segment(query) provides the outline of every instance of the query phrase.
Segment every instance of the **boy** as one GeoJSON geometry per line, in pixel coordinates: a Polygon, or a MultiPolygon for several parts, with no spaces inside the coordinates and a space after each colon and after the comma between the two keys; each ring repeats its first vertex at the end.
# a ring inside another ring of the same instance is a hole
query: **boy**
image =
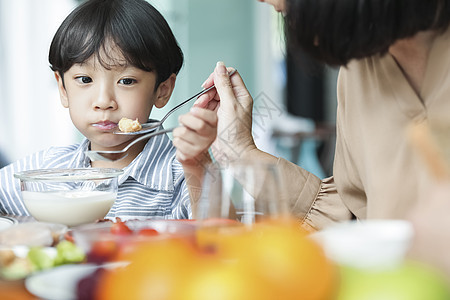
{"type": "MultiPolygon", "coordinates": [[[[123,169],[124,173],[119,179],[119,188],[117,201],[106,217],[112,219],[119,216],[122,220],[146,218],[185,219],[191,217],[191,205],[182,166],[175,158],[176,151],[167,135],[160,135],[133,146],[126,157],[116,162],[92,161],[85,155],[85,150],[118,150],[123,148],[136,137],[111,134],[121,118],[137,119],[142,123],[147,121],[153,106],[160,108],[166,105],[174,88],[176,77],[183,63],[183,55],[168,24],[157,10],[144,0],[90,0],[78,7],[65,19],[56,33],[50,47],[49,61],[57,81],[62,105],[68,109],[74,125],[86,137],[80,144],[64,147],[54,147],[27,157],[0,170],[0,213],[18,215],[29,215],[21,201],[19,182],[12,177],[14,173],[29,169],[102,167],[123,169]]],[[[191,162],[196,160],[192,154],[186,161],[186,169],[197,173],[201,166],[191,162]]],[[[189,129],[193,143],[198,138],[194,129],[189,129]]]]}

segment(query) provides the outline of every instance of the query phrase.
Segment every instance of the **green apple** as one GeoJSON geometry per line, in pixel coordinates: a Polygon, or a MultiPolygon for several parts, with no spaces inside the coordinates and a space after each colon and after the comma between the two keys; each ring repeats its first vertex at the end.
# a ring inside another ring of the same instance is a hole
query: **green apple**
{"type": "Polygon", "coordinates": [[[377,271],[344,267],[341,268],[341,280],[337,300],[446,300],[450,299],[450,288],[447,281],[437,271],[426,265],[415,262],[406,262],[396,268],[377,271]]]}

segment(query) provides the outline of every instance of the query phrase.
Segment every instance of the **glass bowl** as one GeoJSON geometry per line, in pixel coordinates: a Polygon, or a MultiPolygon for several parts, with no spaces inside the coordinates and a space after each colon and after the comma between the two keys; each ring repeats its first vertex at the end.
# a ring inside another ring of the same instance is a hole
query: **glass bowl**
{"type": "Polygon", "coordinates": [[[141,243],[156,242],[168,239],[179,239],[193,245],[196,240],[196,223],[192,220],[171,220],[137,220],[119,221],[115,222],[109,221],[78,226],[71,229],[71,235],[76,245],[88,254],[88,261],[98,262],[103,260],[107,261],[113,258],[116,253],[141,243]],[[127,230],[123,231],[124,225],[127,230]]]}
{"type": "Polygon", "coordinates": [[[63,224],[69,226],[74,226],[92,222],[98,219],[104,218],[114,203],[117,197],[118,187],[118,176],[124,172],[120,169],[100,168],[89,168],[85,169],[47,169],[24,171],[13,175],[20,180],[22,199],[28,211],[36,220],[46,222],[63,224]]]}

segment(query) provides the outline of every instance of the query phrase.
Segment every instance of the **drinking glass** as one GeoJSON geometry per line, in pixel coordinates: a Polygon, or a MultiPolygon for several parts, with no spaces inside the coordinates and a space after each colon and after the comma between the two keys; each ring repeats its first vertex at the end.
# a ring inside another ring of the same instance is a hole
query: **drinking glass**
{"type": "Polygon", "coordinates": [[[239,239],[254,228],[255,224],[265,222],[274,222],[278,224],[288,219],[288,211],[285,198],[283,194],[284,191],[276,165],[252,162],[237,163],[222,167],[217,164],[212,164],[207,170],[205,174],[202,191],[198,204],[194,209],[194,215],[198,222],[197,241],[200,247],[220,252],[239,243],[239,239]]]}
{"type": "Polygon", "coordinates": [[[204,178],[203,189],[199,202],[196,208],[196,219],[200,221],[213,220],[220,220],[237,221],[246,225],[250,225],[264,220],[282,218],[287,215],[287,207],[286,200],[283,194],[284,191],[277,166],[273,164],[269,164],[252,162],[237,163],[222,167],[217,164],[212,164],[207,170],[204,178]]]}

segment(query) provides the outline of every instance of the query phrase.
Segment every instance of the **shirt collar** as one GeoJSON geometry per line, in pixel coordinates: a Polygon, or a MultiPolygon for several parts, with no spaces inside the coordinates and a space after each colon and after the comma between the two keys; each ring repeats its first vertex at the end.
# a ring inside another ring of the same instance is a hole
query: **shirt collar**
{"type": "Polygon", "coordinates": [[[80,143],[78,148],[73,157],[71,162],[69,163],[69,167],[74,168],[89,168],[90,166],[90,159],[86,156],[85,151],[89,150],[90,141],[88,139],[84,138],[82,142],[80,143]]]}
{"type": "Polygon", "coordinates": [[[124,168],[124,173],[119,180],[120,184],[130,177],[151,189],[166,191],[171,192],[174,190],[174,184],[172,166],[175,156],[175,148],[173,147],[172,142],[166,134],[150,138],[146,144],[143,150],[128,166],[124,168]]]}
{"type": "MultiPolygon", "coordinates": [[[[151,189],[170,192],[174,191],[174,176],[172,167],[175,157],[176,150],[173,146],[172,142],[166,134],[150,138],[142,151],[128,166],[123,169],[124,173],[118,177],[119,185],[124,183],[130,177],[151,189]]],[[[80,144],[69,167],[78,168],[90,168],[90,159],[86,156],[85,151],[89,150],[90,141],[85,138],[80,144]]]]}

